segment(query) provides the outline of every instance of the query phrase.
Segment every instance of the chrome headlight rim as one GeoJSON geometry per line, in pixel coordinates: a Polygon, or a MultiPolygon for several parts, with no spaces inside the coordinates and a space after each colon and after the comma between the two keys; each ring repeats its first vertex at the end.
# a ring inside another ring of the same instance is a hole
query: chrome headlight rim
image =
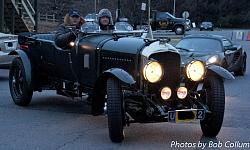
{"type": "Polygon", "coordinates": [[[190,80],[194,82],[197,82],[203,80],[206,74],[206,70],[207,72],[206,67],[206,66],[203,61],[197,60],[193,60],[189,62],[185,67],[185,69],[186,77],[190,80]],[[199,76],[201,77],[196,78],[192,77],[190,73],[190,70],[189,70],[192,65],[196,63],[200,63],[202,67],[201,69],[203,69],[203,71],[202,75],[199,76]]]}
{"type": "Polygon", "coordinates": [[[161,81],[162,78],[164,74],[164,71],[161,65],[158,61],[154,60],[151,60],[149,61],[144,65],[143,70],[143,76],[145,80],[151,83],[156,83],[160,81],[161,81]],[[150,69],[148,67],[154,63],[157,64],[160,69],[160,73],[161,72],[158,78],[154,80],[150,79],[150,75],[147,74],[147,72],[148,70],[146,69],[150,69]]]}

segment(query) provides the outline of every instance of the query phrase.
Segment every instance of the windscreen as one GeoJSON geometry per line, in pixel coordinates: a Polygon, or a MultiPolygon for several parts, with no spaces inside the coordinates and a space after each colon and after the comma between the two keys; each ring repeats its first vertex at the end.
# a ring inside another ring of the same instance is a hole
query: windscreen
{"type": "Polygon", "coordinates": [[[211,52],[218,52],[222,51],[222,47],[221,42],[215,39],[205,38],[186,38],[188,39],[184,39],[179,42],[176,46],[176,48],[180,48],[187,49],[191,51],[208,52],[208,51],[211,52]]]}

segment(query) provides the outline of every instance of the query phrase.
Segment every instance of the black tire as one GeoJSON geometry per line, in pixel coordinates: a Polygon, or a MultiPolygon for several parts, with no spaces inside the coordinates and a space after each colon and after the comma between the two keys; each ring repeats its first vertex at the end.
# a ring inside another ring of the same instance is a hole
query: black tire
{"type": "Polygon", "coordinates": [[[244,76],[246,71],[246,56],[243,57],[243,62],[237,71],[236,71],[233,73],[237,76],[244,76]]]}
{"type": "Polygon", "coordinates": [[[183,35],[185,31],[184,32],[184,27],[179,25],[177,25],[174,29],[175,34],[178,35],[183,35]]]}
{"type": "Polygon", "coordinates": [[[203,88],[206,89],[206,94],[203,98],[205,99],[204,104],[205,102],[211,112],[206,114],[204,120],[201,120],[200,123],[203,134],[208,137],[216,137],[219,132],[221,128],[223,122],[225,106],[225,94],[223,81],[220,77],[212,75],[205,79],[203,88]]]}
{"type": "Polygon", "coordinates": [[[9,74],[9,82],[10,92],[13,100],[16,105],[23,106],[28,106],[31,101],[33,93],[33,91],[31,85],[28,85],[27,78],[25,75],[25,71],[22,60],[18,57],[13,59],[9,74]]]}
{"type": "Polygon", "coordinates": [[[118,143],[122,142],[124,138],[123,125],[124,118],[123,99],[122,92],[120,84],[118,79],[113,78],[109,78],[107,82],[107,108],[108,122],[109,132],[109,136],[112,142],[118,143]]]}

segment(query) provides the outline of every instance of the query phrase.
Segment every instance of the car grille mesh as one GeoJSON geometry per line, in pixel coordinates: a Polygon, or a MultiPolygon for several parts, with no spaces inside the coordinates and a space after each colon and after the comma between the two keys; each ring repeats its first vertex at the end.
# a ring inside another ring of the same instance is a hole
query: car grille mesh
{"type": "Polygon", "coordinates": [[[111,68],[120,68],[126,71],[132,75],[134,75],[135,71],[135,59],[130,54],[120,53],[102,53],[100,57],[101,57],[101,59],[100,64],[102,69],[101,72],[105,71],[111,68]]]}
{"type": "Polygon", "coordinates": [[[163,87],[167,86],[171,88],[173,94],[172,97],[173,99],[173,96],[176,96],[175,92],[174,92],[177,86],[179,86],[180,80],[180,56],[178,53],[170,52],[161,52],[163,53],[159,53],[151,55],[150,58],[151,59],[157,60],[162,66],[164,71],[164,74],[161,80],[162,81],[160,81],[156,83],[149,83],[149,92],[152,93],[159,93],[156,95],[160,96],[160,91],[163,87]]]}

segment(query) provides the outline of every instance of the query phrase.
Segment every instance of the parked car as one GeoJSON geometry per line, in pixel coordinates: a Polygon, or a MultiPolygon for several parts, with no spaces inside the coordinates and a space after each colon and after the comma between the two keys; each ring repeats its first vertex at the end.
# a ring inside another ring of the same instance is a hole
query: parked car
{"type": "Polygon", "coordinates": [[[93,115],[101,115],[104,111],[104,103],[107,102],[107,116],[110,140],[114,142],[121,142],[124,138],[124,126],[129,126],[130,123],[186,122],[198,119],[200,123],[203,134],[207,136],[216,136],[219,132],[223,121],[225,102],[225,98],[223,78],[231,79],[235,78],[228,71],[215,65],[206,66],[203,62],[197,60],[193,60],[184,64],[177,49],[170,45],[154,39],[146,39],[129,35],[136,31],[121,32],[117,31],[103,32],[98,33],[96,32],[87,33],[83,30],[83,34],[80,33],[76,41],[71,41],[66,49],[58,48],[55,44],[53,34],[36,34],[29,37],[23,36],[19,36],[19,43],[22,48],[14,51],[9,55],[15,55],[19,56],[13,60],[9,75],[10,92],[15,104],[22,106],[27,106],[31,101],[33,92],[45,90],[56,90],[58,94],[70,97],[82,97],[84,93],[88,93],[91,99],[92,111],[93,115]]]}
{"type": "Polygon", "coordinates": [[[81,28],[83,31],[88,32],[94,32],[100,30],[99,24],[98,24],[95,22],[85,22],[83,26],[81,28]]]}
{"type": "Polygon", "coordinates": [[[132,31],[133,30],[133,26],[131,25],[127,22],[116,22],[115,25],[115,30],[126,31],[132,31]]]}
{"type": "Polygon", "coordinates": [[[92,13],[90,13],[86,15],[84,19],[86,22],[98,22],[98,18],[97,20],[98,16],[98,14],[92,13]]]}
{"type": "Polygon", "coordinates": [[[9,56],[8,54],[12,51],[17,49],[18,42],[17,38],[19,37],[17,35],[13,35],[9,34],[0,33],[0,69],[8,69],[10,67],[13,57],[14,56],[9,56]]]}
{"type": "Polygon", "coordinates": [[[153,13],[153,17],[151,22],[151,26],[153,30],[170,30],[174,32],[178,35],[182,35],[184,34],[186,30],[190,30],[191,28],[191,21],[189,19],[179,18],[174,17],[174,16],[167,12],[162,12],[156,11],[154,12],[153,13]]]}
{"type": "Polygon", "coordinates": [[[197,35],[190,35],[183,38],[176,46],[180,51],[183,55],[201,60],[208,65],[211,64],[215,64],[227,69],[228,71],[232,72],[236,75],[238,75],[242,76],[245,74],[246,70],[246,62],[247,56],[246,52],[242,47],[241,45],[235,45],[228,39],[222,36],[216,35],[210,35],[201,34],[197,35]]]}
{"type": "Polygon", "coordinates": [[[213,31],[213,23],[211,22],[202,22],[200,25],[200,31],[204,30],[208,30],[213,31]]]}

